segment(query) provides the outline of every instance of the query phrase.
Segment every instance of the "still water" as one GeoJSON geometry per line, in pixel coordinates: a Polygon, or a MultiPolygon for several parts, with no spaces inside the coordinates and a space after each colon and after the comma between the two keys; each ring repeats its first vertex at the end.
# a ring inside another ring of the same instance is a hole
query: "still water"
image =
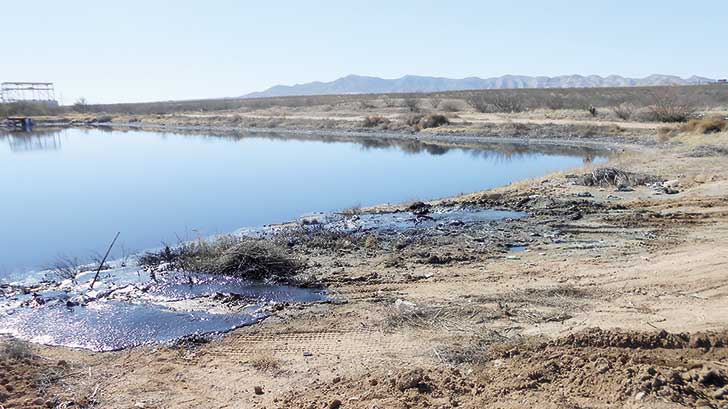
{"type": "Polygon", "coordinates": [[[228,136],[132,131],[66,129],[59,131],[29,134],[0,133],[0,281],[51,265],[61,257],[87,260],[104,251],[117,230],[122,233],[112,253],[113,258],[169,243],[236,230],[241,227],[284,222],[310,212],[333,211],[351,207],[437,198],[495,187],[554,171],[577,167],[589,161],[600,159],[594,152],[582,149],[533,148],[500,144],[482,149],[443,148],[412,141],[357,141],[259,134],[228,136]]]}

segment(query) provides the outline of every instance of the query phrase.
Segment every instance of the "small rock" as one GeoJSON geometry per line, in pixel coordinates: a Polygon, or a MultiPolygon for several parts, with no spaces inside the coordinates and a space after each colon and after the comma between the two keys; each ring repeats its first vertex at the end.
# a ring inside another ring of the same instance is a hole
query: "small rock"
{"type": "Polygon", "coordinates": [[[312,353],[308,351],[304,351],[303,354],[304,357],[309,357],[313,356],[313,353],[312,353]]]}
{"type": "Polygon", "coordinates": [[[424,378],[423,372],[419,369],[415,369],[404,374],[399,377],[396,384],[397,388],[401,391],[404,391],[408,389],[417,388],[423,382],[424,378]]]}
{"type": "Polygon", "coordinates": [[[728,386],[726,386],[724,387],[719,389],[713,394],[713,398],[718,399],[724,399],[728,397],[728,386]]]}
{"type": "Polygon", "coordinates": [[[336,399],[332,401],[328,406],[329,409],[336,409],[340,408],[342,404],[341,400],[337,399],[336,399]]]}
{"type": "Polygon", "coordinates": [[[578,197],[593,197],[593,195],[589,192],[580,192],[575,195],[578,197]]]}
{"type": "Polygon", "coordinates": [[[643,400],[646,394],[646,393],[642,391],[635,394],[634,399],[634,400],[639,401],[643,400]]]}
{"type": "Polygon", "coordinates": [[[700,375],[699,382],[705,385],[723,386],[725,381],[721,375],[715,370],[711,369],[703,372],[700,375]]]}
{"type": "Polygon", "coordinates": [[[264,392],[262,387],[260,386],[255,386],[254,389],[254,393],[257,395],[262,395],[264,392]]]}
{"type": "Polygon", "coordinates": [[[340,376],[336,376],[338,377],[333,378],[332,383],[334,383],[335,384],[340,382],[341,381],[341,377],[340,376]]]}

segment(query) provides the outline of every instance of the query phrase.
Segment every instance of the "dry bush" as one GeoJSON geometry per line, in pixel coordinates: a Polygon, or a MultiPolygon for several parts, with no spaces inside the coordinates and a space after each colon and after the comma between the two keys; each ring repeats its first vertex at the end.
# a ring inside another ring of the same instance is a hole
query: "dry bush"
{"type": "Polygon", "coordinates": [[[445,125],[449,124],[450,122],[447,117],[441,114],[432,114],[424,116],[419,122],[419,125],[422,129],[439,127],[445,125]]]}
{"type": "Polygon", "coordinates": [[[282,361],[272,355],[262,354],[252,357],[248,362],[252,367],[261,372],[272,373],[278,373],[281,368],[282,361]]]}
{"type": "Polygon", "coordinates": [[[442,111],[449,112],[457,112],[461,110],[462,109],[459,100],[445,100],[439,104],[439,106],[442,111]]]}
{"type": "Polygon", "coordinates": [[[441,97],[433,96],[428,100],[430,100],[430,104],[432,109],[435,110],[437,110],[440,105],[442,101],[441,97]]]}
{"type": "Polygon", "coordinates": [[[303,266],[300,262],[289,256],[280,246],[268,241],[248,238],[238,238],[230,236],[222,236],[210,242],[202,240],[181,244],[173,249],[168,246],[157,252],[148,252],[138,258],[139,265],[153,267],[165,263],[169,263],[171,267],[180,270],[232,276],[253,279],[280,279],[289,278],[302,270],[303,266]]]}
{"type": "Polygon", "coordinates": [[[651,94],[651,102],[648,107],[650,114],[652,120],[663,122],[685,122],[694,117],[698,109],[697,103],[691,98],[678,94],[676,90],[668,88],[655,90],[651,94]]]}
{"type": "Polygon", "coordinates": [[[4,340],[2,346],[0,350],[0,358],[8,360],[21,360],[33,358],[35,356],[32,351],[28,342],[23,341],[13,338],[4,340]]]}
{"type": "Polygon", "coordinates": [[[51,274],[57,279],[64,280],[68,279],[71,280],[75,280],[76,276],[81,272],[80,261],[76,258],[61,256],[50,266],[48,268],[51,274]]]}
{"type": "Polygon", "coordinates": [[[658,139],[663,142],[673,137],[677,136],[678,132],[678,128],[663,126],[658,128],[657,133],[658,139]]]}
{"type": "Polygon", "coordinates": [[[612,110],[617,118],[624,120],[630,120],[634,113],[635,108],[632,104],[626,103],[622,103],[612,108],[612,110]]]}
{"type": "Polygon", "coordinates": [[[371,116],[366,116],[362,124],[363,127],[367,127],[369,128],[382,126],[386,126],[390,124],[390,120],[382,116],[376,115],[371,116]]]}
{"type": "Polygon", "coordinates": [[[411,112],[418,112],[420,111],[419,104],[418,100],[416,98],[412,97],[405,97],[403,100],[403,105],[411,112]]]}
{"type": "Polygon", "coordinates": [[[718,133],[728,129],[728,121],[721,117],[716,116],[700,119],[693,119],[680,127],[680,131],[693,133],[704,134],[718,133]]]}
{"type": "Polygon", "coordinates": [[[500,113],[514,113],[523,112],[526,108],[523,98],[519,95],[506,92],[496,92],[484,93],[478,93],[469,97],[467,102],[477,111],[483,113],[491,113],[495,112],[500,113]]]}
{"type": "Polygon", "coordinates": [[[416,115],[408,117],[406,120],[407,125],[419,130],[430,128],[434,128],[449,124],[450,123],[448,118],[441,114],[431,114],[427,115],[416,115]]]}

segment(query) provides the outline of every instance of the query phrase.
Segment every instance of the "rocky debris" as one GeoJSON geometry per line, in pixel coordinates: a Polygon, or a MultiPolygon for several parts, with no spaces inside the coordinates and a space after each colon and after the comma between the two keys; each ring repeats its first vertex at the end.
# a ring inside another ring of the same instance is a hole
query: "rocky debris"
{"type": "Polygon", "coordinates": [[[675,188],[680,185],[677,181],[669,181],[667,182],[657,183],[653,183],[649,185],[650,188],[659,194],[676,194],[680,192],[675,188]]]}
{"type": "Polygon", "coordinates": [[[675,334],[663,330],[656,333],[631,332],[616,330],[604,330],[597,328],[591,328],[553,341],[556,345],[563,346],[607,348],[606,347],[653,349],[658,348],[674,349],[695,348],[709,349],[713,347],[725,347],[728,343],[728,333],[698,333],[691,335],[683,333],[675,334]]]}
{"type": "Polygon", "coordinates": [[[422,390],[427,389],[426,381],[430,379],[426,376],[423,370],[418,368],[404,373],[400,375],[396,378],[395,383],[396,388],[400,391],[417,388],[418,390],[422,390]]]}
{"type": "Polygon", "coordinates": [[[408,211],[412,212],[417,218],[426,217],[432,207],[430,204],[423,203],[418,201],[413,203],[409,206],[407,208],[408,211]]]}
{"type": "Polygon", "coordinates": [[[485,357],[476,365],[469,361],[446,367],[439,366],[389,369],[387,373],[372,373],[360,378],[347,378],[338,383],[324,382],[314,384],[316,395],[312,397],[295,390],[288,392],[283,400],[289,407],[323,407],[343,396],[356,396],[356,407],[477,407],[517,401],[524,407],[576,407],[585,400],[606,407],[623,407],[630,401],[666,401],[688,406],[728,407],[728,368],[722,366],[728,356],[728,352],[721,346],[726,334],[708,333],[703,334],[635,333],[623,331],[588,330],[578,334],[542,343],[536,339],[513,343],[492,342],[477,351],[485,357]],[[713,348],[708,355],[695,347],[710,342],[713,348]]]}
{"type": "Polygon", "coordinates": [[[264,391],[262,387],[260,386],[255,386],[254,389],[254,394],[257,395],[263,395],[264,393],[264,391]]]}
{"type": "Polygon", "coordinates": [[[580,185],[605,187],[612,186],[624,188],[655,183],[660,183],[664,180],[660,177],[639,173],[628,172],[613,168],[597,168],[591,172],[576,178],[575,183],[580,185]]]}

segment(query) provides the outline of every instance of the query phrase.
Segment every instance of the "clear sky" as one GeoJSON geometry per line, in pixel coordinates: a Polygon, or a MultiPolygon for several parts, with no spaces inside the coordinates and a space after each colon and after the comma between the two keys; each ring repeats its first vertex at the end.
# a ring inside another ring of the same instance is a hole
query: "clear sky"
{"type": "Polygon", "coordinates": [[[140,101],[236,96],[278,84],[293,84],[317,80],[328,81],[351,73],[393,78],[408,74],[454,77],[474,76],[591,74],[642,77],[654,73],[721,78],[728,76],[728,0],[533,1],[340,1],[125,0],[121,1],[47,0],[4,1],[0,9],[0,81],[53,81],[65,104],[83,96],[91,102],[140,101]]]}

